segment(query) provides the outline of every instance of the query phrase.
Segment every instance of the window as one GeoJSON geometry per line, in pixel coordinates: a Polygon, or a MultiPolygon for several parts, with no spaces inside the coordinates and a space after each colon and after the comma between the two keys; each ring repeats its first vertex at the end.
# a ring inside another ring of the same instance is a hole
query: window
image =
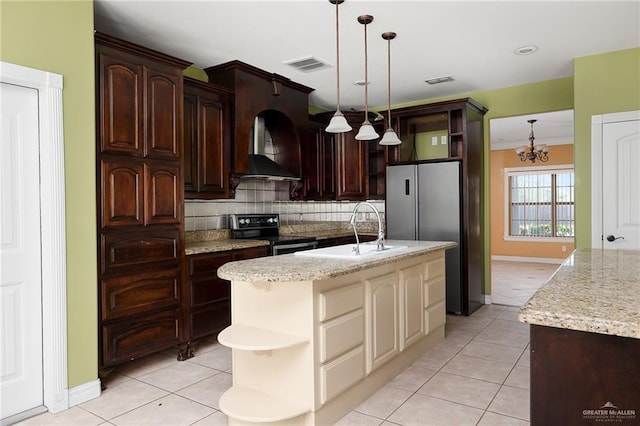
{"type": "Polygon", "coordinates": [[[507,204],[508,214],[508,223],[505,227],[508,236],[517,237],[550,238],[573,238],[575,225],[574,220],[574,168],[564,167],[551,169],[506,169],[505,173],[508,198],[507,204]]]}

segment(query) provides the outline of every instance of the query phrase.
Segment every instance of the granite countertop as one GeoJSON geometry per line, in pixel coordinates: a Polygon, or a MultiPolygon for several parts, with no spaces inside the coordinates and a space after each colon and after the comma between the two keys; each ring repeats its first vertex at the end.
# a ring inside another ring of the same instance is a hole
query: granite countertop
{"type": "MultiPolygon", "coordinates": [[[[196,231],[190,231],[185,233],[185,255],[190,255],[224,251],[254,247],[265,246],[269,244],[266,240],[254,240],[232,239],[230,229],[218,229],[220,230],[196,231]]],[[[292,225],[282,225],[280,228],[280,235],[314,237],[319,240],[353,235],[353,231],[347,222],[303,222],[303,223],[292,225]]],[[[377,235],[377,222],[362,222],[358,224],[358,235],[377,235]]]]}
{"type": "Polygon", "coordinates": [[[382,257],[371,256],[368,260],[349,260],[316,258],[291,254],[273,257],[265,257],[227,263],[218,269],[218,276],[231,281],[254,282],[278,282],[307,281],[331,278],[425,254],[434,251],[455,247],[456,242],[444,242],[387,240],[388,245],[396,245],[407,246],[407,249],[400,249],[396,252],[382,257]]]}
{"type": "Polygon", "coordinates": [[[577,249],[554,274],[529,300],[519,311],[519,321],[531,324],[640,339],[640,251],[617,250],[577,249]]]}

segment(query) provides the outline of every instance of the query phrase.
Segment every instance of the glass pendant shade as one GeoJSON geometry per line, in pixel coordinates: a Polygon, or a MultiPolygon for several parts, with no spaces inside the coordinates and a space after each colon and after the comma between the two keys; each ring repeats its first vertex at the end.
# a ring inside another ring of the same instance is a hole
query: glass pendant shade
{"type": "Polygon", "coordinates": [[[373,127],[368,120],[364,122],[360,128],[358,133],[355,137],[356,140],[371,140],[378,139],[379,135],[376,132],[373,127]]]}
{"type": "Polygon", "coordinates": [[[337,111],[332,118],[329,123],[325,130],[326,132],[333,133],[342,133],[351,131],[352,127],[348,123],[344,116],[341,112],[337,111]]]}
{"type": "Polygon", "coordinates": [[[395,132],[392,128],[388,128],[385,132],[380,142],[378,143],[381,145],[398,145],[402,143],[395,132]]]}

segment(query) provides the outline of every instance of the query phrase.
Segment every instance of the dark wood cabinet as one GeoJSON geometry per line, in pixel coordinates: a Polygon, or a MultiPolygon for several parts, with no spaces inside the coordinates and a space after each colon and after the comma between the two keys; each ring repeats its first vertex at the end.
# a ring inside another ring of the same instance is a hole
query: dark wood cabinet
{"type": "MultiPolygon", "coordinates": [[[[363,113],[349,112],[343,114],[353,129],[349,133],[331,134],[323,131],[334,113],[321,113],[310,117],[309,140],[307,146],[303,148],[303,176],[306,186],[305,198],[312,200],[351,200],[384,199],[384,169],[386,165],[386,148],[378,145],[378,140],[372,141],[360,141],[355,139],[363,118],[363,113]],[[369,161],[374,161],[370,166],[369,161]]],[[[382,129],[382,123],[377,123],[373,125],[381,135],[382,129]]]]}
{"type": "Polygon", "coordinates": [[[228,89],[189,78],[184,78],[184,154],[185,198],[216,199],[229,198],[229,178],[230,170],[232,122],[231,113],[232,94],[228,89]]]}
{"type": "Polygon", "coordinates": [[[310,116],[309,137],[306,143],[302,147],[302,154],[303,162],[302,177],[304,181],[304,197],[308,200],[331,200],[335,199],[336,191],[336,147],[334,135],[324,131],[325,123],[310,116]]]}
{"type": "Polygon", "coordinates": [[[182,265],[184,250],[182,152],[183,88],[182,71],[190,63],[96,32],[97,136],[98,249],[99,265],[99,366],[101,371],[123,362],[183,343],[186,339],[181,330],[184,288],[182,265]]]}
{"type": "MultiPolygon", "coordinates": [[[[396,109],[391,113],[402,144],[388,149],[388,164],[416,164],[423,163],[460,162],[460,181],[459,185],[460,203],[460,274],[462,298],[462,314],[469,315],[483,305],[483,230],[482,221],[483,199],[483,168],[484,144],[483,122],[487,109],[469,97],[447,101],[396,109]]],[[[428,212],[428,205],[423,212],[428,212]]]]}
{"type": "Polygon", "coordinates": [[[367,188],[368,180],[367,164],[368,146],[368,142],[356,140],[355,137],[358,131],[358,127],[354,127],[352,131],[336,135],[336,152],[337,150],[336,163],[337,180],[336,197],[337,200],[363,200],[367,198],[368,192],[367,188]]]}
{"type": "Polygon", "coordinates": [[[212,253],[192,255],[188,257],[189,285],[189,299],[187,309],[187,326],[190,341],[194,341],[222,330],[231,324],[231,295],[230,282],[217,277],[217,271],[219,267],[228,262],[266,256],[268,252],[267,246],[212,253]]]}

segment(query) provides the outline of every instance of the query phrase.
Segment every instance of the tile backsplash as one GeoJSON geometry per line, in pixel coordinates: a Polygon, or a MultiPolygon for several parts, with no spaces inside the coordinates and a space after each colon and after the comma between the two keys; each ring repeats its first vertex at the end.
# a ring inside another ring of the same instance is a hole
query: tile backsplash
{"type": "MultiPolygon", "coordinates": [[[[347,222],[358,201],[289,201],[289,183],[281,181],[253,180],[247,180],[241,182],[236,191],[236,198],[229,200],[185,200],[185,231],[213,230],[229,228],[229,214],[256,213],[279,213],[282,226],[304,222],[347,222]]],[[[375,215],[367,206],[359,211],[359,221],[376,221],[375,215]]],[[[384,211],[385,203],[380,199],[372,202],[384,218],[384,211]]]]}

